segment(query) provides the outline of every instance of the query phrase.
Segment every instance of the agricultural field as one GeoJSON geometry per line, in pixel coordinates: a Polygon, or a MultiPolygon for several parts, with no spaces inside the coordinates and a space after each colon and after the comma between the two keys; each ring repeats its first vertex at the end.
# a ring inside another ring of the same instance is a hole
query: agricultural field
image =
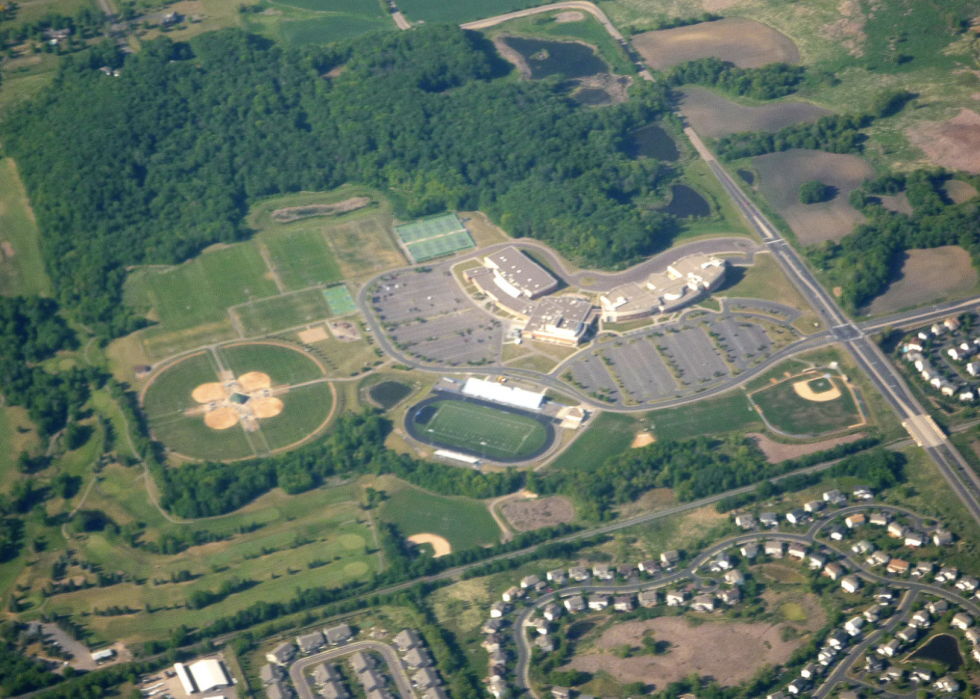
{"type": "Polygon", "coordinates": [[[978,275],[966,250],[958,246],[943,246],[937,248],[907,251],[902,257],[899,268],[885,293],[875,298],[864,311],[869,315],[886,314],[906,309],[954,299],[975,292],[977,288],[978,275]]]}
{"type": "Polygon", "coordinates": [[[279,33],[284,42],[293,45],[316,44],[329,44],[354,38],[372,32],[392,31],[396,27],[389,21],[368,19],[356,16],[335,15],[337,16],[301,18],[285,20],[279,23],[279,33]]]}
{"type": "Polygon", "coordinates": [[[459,2],[455,0],[404,0],[398,3],[398,7],[410,22],[417,22],[421,21],[431,23],[443,22],[454,23],[464,23],[515,11],[542,4],[541,0],[473,0],[466,2],[459,2]]]}
{"type": "Polygon", "coordinates": [[[678,109],[702,137],[717,138],[740,132],[775,132],[785,127],[800,123],[812,123],[833,112],[824,108],[790,98],[751,106],[735,102],[705,88],[697,86],[687,86],[678,90],[679,96],[678,109]]]}
{"type": "Polygon", "coordinates": [[[743,68],[755,68],[771,63],[799,63],[800,53],[792,40],[771,27],[749,19],[733,17],[716,21],[700,23],[684,27],[655,31],[634,35],[632,39],[633,45],[650,67],[656,70],[663,70],[688,61],[711,57],[715,57],[743,68]]]}
{"type": "Polygon", "coordinates": [[[39,247],[38,232],[33,213],[14,161],[10,159],[2,159],[0,163],[0,294],[5,296],[37,294],[51,295],[51,282],[45,271],[39,247]]]}
{"type": "Polygon", "coordinates": [[[863,423],[862,415],[847,384],[837,376],[814,378],[816,373],[786,379],[751,394],[752,401],[760,408],[767,421],[777,430],[791,436],[815,436],[844,430],[863,423]]]}

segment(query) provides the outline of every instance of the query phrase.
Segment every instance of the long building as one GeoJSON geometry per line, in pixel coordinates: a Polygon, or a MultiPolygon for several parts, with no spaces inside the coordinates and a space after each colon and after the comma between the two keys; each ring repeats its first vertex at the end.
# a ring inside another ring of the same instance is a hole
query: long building
{"type": "Polygon", "coordinates": [[[600,297],[600,302],[603,320],[609,322],[622,322],[662,313],[671,312],[700,299],[710,290],[720,286],[726,271],[726,262],[722,259],[701,255],[693,255],[680,259],[668,267],[666,271],[651,274],[645,282],[626,284],[615,288],[600,297]]]}
{"type": "Polygon", "coordinates": [[[524,329],[523,334],[535,340],[570,346],[575,346],[580,343],[592,325],[593,307],[591,300],[578,296],[567,295],[543,299],[537,303],[524,329]]]}
{"type": "Polygon", "coordinates": [[[493,272],[493,283],[501,292],[514,299],[522,297],[533,299],[554,292],[558,287],[558,282],[553,276],[515,247],[510,246],[485,257],[484,265],[493,272]]]}

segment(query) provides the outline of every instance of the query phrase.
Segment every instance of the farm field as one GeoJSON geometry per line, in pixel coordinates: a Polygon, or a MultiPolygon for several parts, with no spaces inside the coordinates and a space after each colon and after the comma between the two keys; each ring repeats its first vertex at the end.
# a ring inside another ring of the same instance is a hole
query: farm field
{"type": "Polygon", "coordinates": [[[0,160],[0,294],[5,296],[37,294],[51,295],[51,282],[45,271],[39,247],[39,234],[28,199],[14,161],[8,158],[0,160]]]}
{"type": "Polygon", "coordinates": [[[755,106],[747,106],[730,100],[708,89],[698,86],[686,86],[678,90],[679,96],[678,109],[687,118],[691,125],[702,137],[717,138],[745,131],[762,132],[775,132],[785,127],[800,123],[812,123],[833,112],[806,102],[795,101],[791,98],[783,101],[768,102],[755,106]]]}
{"type": "Polygon", "coordinates": [[[543,4],[542,0],[472,0],[468,2],[458,2],[454,0],[405,0],[397,5],[410,22],[424,21],[429,23],[444,22],[456,24],[478,20],[543,4]]]}
{"type": "Polygon", "coordinates": [[[572,446],[561,454],[550,464],[549,468],[562,469],[593,469],[603,464],[607,459],[620,454],[629,449],[638,432],[643,429],[643,422],[628,414],[622,413],[600,412],[587,427],[584,433],[577,437],[572,446]]]}
{"type": "Polygon", "coordinates": [[[688,405],[647,413],[649,420],[657,439],[683,440],[705,434],[720,434],[733,431],[743,431],[762,428],[763,424],[758,415],[749,402],[744,392],[740,390],[734,390],[718,398],[704,399],[688,405]]]}
{"type": "Polygon", "coordinates": [[[792,40],[771,27],[753,20],[739,17],[732,17],[716,21],[699,23],[689,26],[643,33],[633,36],[632,43],[650,67],[656,70],[664,70],[684,62],[709,57],[715,57],[743,68],[755,68],[771,63],[798,63],[800,59],[799,51],[792,40]]]}
{"type": "Polygon", "coordinates": [[[333,314],[322,289],[315,288],[284,295],[271,297],[233,308],[231,312],[236,315],[246,336],[252,337],[270,334],[329,318],[333,314]]]}
{"type": "Polygon", "coordinates": [[[852,231],[864,218],[848,201],[849,194],[865,180],[874,176],[874,168],[859,156],[795,149],[754,157],[752,162],[760,177],[760,189],[770,203],[786,221],[801,244],[807,246],[830,240],[838,241],[852,231]],[[801,204],[799,197],[800,186],[814,179],[836,189],[831,201],[815,204],[801,204]]]}
{"type": "Polygon", "coordinates": [[[978,278],[977,271],[972,265],[968,252],[959,246],[944,246],[937,248],[907,251],[902,257],[900,270],[885,293],[875,298],[865,310],[868,315],[883,314],[957,298],[976,290],[978,278]]]}
{"type": "Polygon", "coordinates": [[[845,383],[839,377],[821,378],[808,374],[813,380],[805,381],[818,398],[822,392],[829,395],[840,394],[837,398],[820,402],[802,397],[798,393],[795,385],[806,377],[789,378],[752,394],[752,399],[759,407],[771,425],[778,430],[796,436],[815,436],[846,429],[861,422],[861,417],[857,406],[845,383]]]}
{"type": "Polygon", "coordinates": [[[372,32],[396,30],[393,23],[380,20],[373,20],[355,16],[336,15],[330,16],[284,20],[279,25],[279,31],[284,41],[290,45],[319,44],[328,44],[354,38],[372,32]]]}

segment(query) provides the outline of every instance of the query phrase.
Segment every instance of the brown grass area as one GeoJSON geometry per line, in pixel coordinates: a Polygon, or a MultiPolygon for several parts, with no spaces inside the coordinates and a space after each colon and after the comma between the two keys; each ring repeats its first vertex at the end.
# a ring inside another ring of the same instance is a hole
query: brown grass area
{"type": "Polygon", "coordinates": [[[272,212],[272,219],[279,223],[287,223],[300,220],[305,218],[316,217],[349,212],[367,206],[372,200],[367,197],[354,197],[332,204],[319,204],[278,209],[272,212]]]}
{"type": "Polygon", "coordinates": [[[916,127],[907,130],[906,134],[910,142],[921,149],[934,164],[954,170],[960,170],[980,175],[980,114],[964,108],[956,117],[940,122],[925,122],[916,127]]]}
{"type": "Polygon", "coordinates": [[[876,197],[884,208],[891,211],[908,215],[912,215],[914,212],[913,208],[909,202],[906,193],[904,192],[894,196],[880,195],[876,197]]]}
{"type": "Polygon", "coordinates": [[[977,286],[978,276],[976,269],[972,266],[969,253],[959,246],[943,246],[938,248],[907,251],[904,255],[902,266],[895,281],[891,283],[886,292],[873,300],[868,309],[869,314],[888,313],[933,302],[969,292],[977,286]]]}
{"type": "Polygon", "coordinates": [[[701,87],[689,86],[680,90],[679,109],[698,133],[703,136],[714,138],[745,131],[775,132],[785,127],[799,123],[812,123],[833,112],[807,103],[790,101],[772,103],[756,107],[743,106],[701,87]]]}
{"type": "Polygon", "coordinates": [[[972,186],[965,181],[952,179],[946,182],[943,188],[947,196],[956,204],[960,204],[978,196],[978,191],[972,186]]]}
{"type": "Polygon", "coordinates": [[[642,682],[661,690],[666,684],[685,678],[693,673],[712,678],[725,686],[733,686],[748,679],[762,666],[784,663],[803,641],[796,639],[783,642],[780,637],[781,625],[736,622],[712,624],[694,628],[682,617],[664,617],[645,621],[628,622],[614,626],[601,636],[592,652],[573,658],[569,666],[582,671],[593,672],[604,670],[621,683],[642,682]],[[671,644],[668,654],[658,656],[647,655],[622,659],[606,651],[627,644],[638,648],[645,631],[652,631],[657,641],[666,641],[671,644]]]}
{"type": "MultiPolygon", "coordinates": [[[[782,612],[793,625],[804,630],[816,631],[824,627],[827,622],[827,614],[820,602],[820,598],[813,593],[798,591],[775,591],[770,589],[763,592],[761,596],[770,611],[775,613],[782,612]],[[796,615],[805,616],[805,621],[793,619],[796,615]],[[791,611],[784,608],[788,605],[792,605],[796,608],[791,611]]],[[[787,566],[786,570],[798,575],[787,566]]]]}
{"type": "Polygon", "coordinates": [[[868,18],[863,14],[858,0],[842,0],[838,8],[840,18],[823,26],[820,32],[821,36],[841,44],[852,56],[859,57],[864,54],[863,45],[866,40],[865,27],[868,18]]]}
{"type": "Polygon", "coordinates": [[[874,176],[874,170],[868,162],[857,156],[802,149],[795,149],[756,157],[752,161],[760,177],[760,188],[768,200],[784,218],[803,245],[810,245],[830,240],[837,241],[850,233],[857,224],[864,221],[864,216],[848,203],[849,194],[865,180],[874,176]],[[828,202],[807,205],[799,202],[799,189],[805,182],[816,180],[837,189],[836,195],[828,202]]]}
{"type": "Polygon", "coordinates": [[[786,444],[775,441],[765,435],[757,433],[751,433],[746,436],[754,440],[769,462],[776,463],[832,448],[838,445],[853,442],[864,437],[864,433],[857,433],[834,439],[830,439],[806,444],[786,444]]]}
{"type": "Polygon", "coordinates": [[[575,511],[571,502],[563,497],[555,496],[541,499],[508,502],[501,507],[501,511],[509,524],[517,531],[530,531],[563,523],[569,523],[575,520],[575,511]]]}
{"type": "Polygon", "coordinates": [[[652,69],[663,70],[687,61],[714,56],[743,68],[759,67],[774,62],[797,63],[800,59],[799,51],[792,40],[769,26],[744,18],[727,18],[722,20],[697,24],[679,28],[642,33],[633,37],[632,43],[652,69]]]}

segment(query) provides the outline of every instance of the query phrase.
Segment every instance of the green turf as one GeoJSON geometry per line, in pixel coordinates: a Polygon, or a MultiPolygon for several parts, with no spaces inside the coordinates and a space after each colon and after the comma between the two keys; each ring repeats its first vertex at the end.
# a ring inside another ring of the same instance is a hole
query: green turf
{"type": "Polygon", "coordinates": [[[818,435],[848,428],[859,421],[859,412],[853,398],[840,379],[834,378],[833,382],[840,389],[842,394],[840,398],[824,402],[815,402],[804,399],[797,395],[793,387],[795,380],[791,379],[761,390],[753,395],[753,399],[763,412],[766,418],[776,429],[794,435],[818,435]]]}
{"type": "Polygon", "coordinates": [[[337,316],[347,315],[356,311],[357,307],[346,285],[338,285],[324,290],[323,294],[333,314],[337,316]]]}
{"type": "Polygon", "coordinates": [[[468,231],[465,230],[405,245],[415,262],[419,263],[454,253],[458,251],[473,248],[475,244],[468,231]]]}
{"type": "Polygon", "coordinates": [[[395,231],[401,241],[407,244],[434,237],[465,230],[464,226],[454,212],[434,217],[423,219],[410,223],[396,226],[395,231]]]}
{"type": "Polygon", "coordinates": [[[759,429],[763,425],[758,415],[752,408],[745,394],[741,391],[733,391],[718,398],[708,399],[682,406],[648,413],[649,420],[657,439],[688,439],[704,434],[717,434],[739,430],[759,429]]]}
{"type": "Polygon", "coordinates": [[[275,450],[287,447],[309,436],[321,426],[330,413],[333,403],[331,388],[327,382],[300,388],[283,395],[279,396],[284,405],[283,411],[276,416],[259,420],[260,429],[270,449],[275,450]]]}
{"type": "Polygon", "coordinates": [[[223,430],[213,430],[205,424],[203,416],[189,416],[177,415],[149,421],[149,426],[154,437],[170,449],[178,453],[192,458],[208,460],[231,460],[249,457],[255,455],[240,424],[223,430]]]}
{"type": "Polygon", "coordinates": [[[609,458],[625,452],[630,446],[637,432],[642,430],[642,423],[630,415],[618,413],[603,412],[596,416],[583,434],[551,464],[551,468],[574,469],[592,469],[601,465],[609,458]]]}
{"type": "Polygon", "coordinates": [[[260,300],[234,309],[247,336],[267,335],[328,318],[332,315],[331,309],[320,289],[309,289],[298,292],[260,300]]]}
{"type": "Polygon", "coordinates": [[[319,18],[284,21],[280,23],[280,31],[284,40],[288,43],[293,45],[316,44],[327,44],[354,38],[374,31],[390,31],[395,29],[394,23],[371,20],[352,16],[337,15],[319,18]]]}
{"type": "Polygon", "coordinates": [[[430,405],[437,410],[426,425],[416,425],[419,432],[449,448],[464,448],[491,458],[517,458],[537,452],[546,443],[547,435],[544,427],[532,418],[505,412],[491,407],[459,401],[437,401],[430,405]]]}
{"type": "Polygon", "coordinates": [[[398,7],[410,21],[462,23],[477,20],[544,4],[543,0],[468,0],[464,2],[459,0],[399,0],[398,7]]]}
{"type": "Polygon", "coordinates": [[[291,385],[321,378],[324,374],[316,363],[301,351],[280,345],[259,343],[248,343],[222,347],[219,351],[224,365],[238,376],[253,371],[263,372],[269,375],[274,385],[287,384],[291,385]]]}
{"type": "Polygon", "coordinates": [[[483,502],[467,498],[457,497],[452,498],[435,495],[419,489],[406,487],[391,494],[381,507],[380,516],[382,520],[395,524],[405,536],[420,533],[432,533],[447,538],[454,551],[494,544],[499,540],[499,529],[483,502]]]}
{"type": "Polygon", "coordinates": [[[342,274],[319,228],[268,237],[265,242],[273,263],[284,285],[291,291],[299,290],[314,285],[326,285],[342,280],[342,274]]]}
{"type": "Polygon", "coordinates": [[[0,295],[31,295],[36,294],[51,295],[51,282],[45,271],[38,243],[38,230],[29,208],[29,203],[14,162],[8,158],[0,161],[0,241],[9,243],[13,250],[13,257],[9,257],[0,251],[0,295]]]}
{"type": "Polygon", "coordinates": [[[199,405],[190,397],[194,388],[203,383],[217,382],[219,378],[213,358],[207,351],[182,360],[166,369],[154,379],[147,389],[143,402],[143,409],[150,420],[181,413],[188,409],[199,405]]]}

